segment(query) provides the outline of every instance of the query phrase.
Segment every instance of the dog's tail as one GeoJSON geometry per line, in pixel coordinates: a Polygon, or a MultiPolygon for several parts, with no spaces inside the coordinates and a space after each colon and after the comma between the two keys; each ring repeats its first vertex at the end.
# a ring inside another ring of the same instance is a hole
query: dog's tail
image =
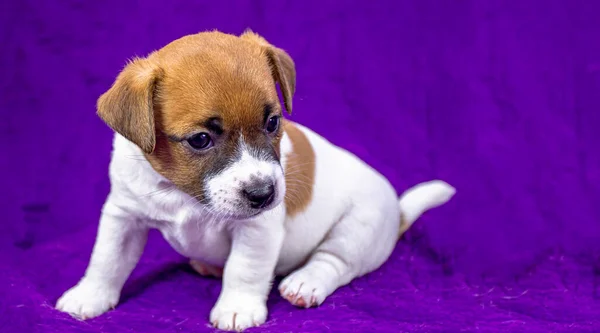
{"type": "Polygon", "coordinates": [[[434,180],[421,183],[407,190],[400,196],[399,201],[401,212],[400,230],[399,237],[426,211],[441,205],[447,202],[453,197],[456,192],[455,188],[443,181],[439,180],[434,180]]]}

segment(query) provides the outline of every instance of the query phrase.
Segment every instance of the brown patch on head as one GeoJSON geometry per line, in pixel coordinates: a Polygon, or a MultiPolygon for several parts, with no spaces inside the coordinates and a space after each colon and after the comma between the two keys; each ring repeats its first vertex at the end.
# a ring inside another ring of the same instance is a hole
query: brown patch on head
{"type": "Polygon", "coordinates": [[[285,121],[283,127],[292,144],[292,151],[286,155],[287,159],[285,174],[286,186],[285,201],[287,216],[293,216],[302,211],[308,206],[311,201],[313,192],[313,186],[315,178],[315,153],[309,141],[303,132],[295,126],[293,122],[285,121]]]}
{"type": "Polygon", "coordinates": [[[279,146],[282,133],[281,127],[275,133],[265,133],[265,124],[270,117],[280,117],[282,112],[275,84],[280,84],[287,109],[291,113],[292,99],[295,88],[295,71],[293,61],[284,51],[272,46],[261,37],[251,32],[246,32],[240,37],[214,31],[185,36],[150,54],[147,58],[137,59],[126,66],[113,85],[98,101],[98,115],[113,129],[140,147],[153,168],[188,193],[202,200],[207,199],[211,194],[205,192],[206,180],[217,174],[235,160],[239,155],[240,137],[254,153],[279,161],[279,146]],[[194,151],[185,141],[197,133],[208,133],[215,145],[205,151],[194,151]]]}
{"type": "Polygon", "coordinates": [[[265,48],[270,65],[272,69],[272,74],[276,82],[279,83],[282,93],[286,110],[290,115],[292,112],[292,101],[296,86],[296,74],[295,65],[291,57],[283,50],[271,45],[262,37],[254,33],[250,30],[248,30],[240,37],[253,42],[265,48]]]}

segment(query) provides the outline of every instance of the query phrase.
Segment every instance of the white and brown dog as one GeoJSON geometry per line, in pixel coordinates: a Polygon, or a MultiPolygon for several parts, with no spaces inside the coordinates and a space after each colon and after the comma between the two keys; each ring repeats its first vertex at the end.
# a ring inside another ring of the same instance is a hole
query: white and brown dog
{"type": "Polygon", "coordinates": [[[57,301],[57,308],[80,318],[91,318],[106,312],[118,303],[122,287],[140,258],[150,228],[157,228],[179,253],[192,259],[192,265],[202,274],[222,275],[222,291],[210,315],[211,324],[221,329],[240,330],[264,323],[267,317],[266,301],[275,274],[286,276],[278,287],[282,296],[299,307],[317,306],[339,287],[381,266],[391,253],[401,233],[425,211],[448,201],[456,190],[440,180],[417,185],[399,198],[394,189],[384,177],[349,152],[335,146],[307,128],[283,119],[276,84],[280,86],[286,110],[291,113],[295,82],[295,66],[289,55],[249,30],[239,37],[218,32],[207,32],[186,36],[143,58],[134,59],[121,72],[112,86],[98,101],[98,115],[116,132],[110,170],[111,190],[103,209],[96,241],[89,265],[83,278],[57,301]]]}

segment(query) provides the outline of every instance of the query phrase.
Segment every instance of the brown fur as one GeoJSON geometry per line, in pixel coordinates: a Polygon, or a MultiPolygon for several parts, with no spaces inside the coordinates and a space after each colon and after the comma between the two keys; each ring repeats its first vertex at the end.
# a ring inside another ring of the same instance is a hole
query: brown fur
{"type": "Polygon", "coordinates": [[[154,84],[162,75],[161,69],[153,63],[142,59],[133,59],[118,76],[108,93],[103,94],[99,99],[97,104],[98,114],[109,126],[138,145],[144,152],[149,153],[153,152],[156,143],[155,136],[155,127],[153,106],[154,92],[154,84]]]}
{"type": "Polygon", "coordinates": [[[285,175],[286,183],[286,192],[285,201],[287,215],[292,216],[304,210],[308,205],[312,198],[315,173],[315,153],[310,143],[304,133],[295,126],[293,122],[287,121],[284,124],[284,131],[288,136],[292,144],[292,150],[287,156],[287,162],[285,175]]]}
{"type": "Polygon", "coordinates": [[[263,133],[265,106],[271,105],[271,115],[281,115],[282,110],[276,88],[276,82],[280,85],[287,110],[291,114],[293,93],[295,89],[295,72],[293,60],[282,50],[272,46],[261,37],[248,30],[240,37],[214,31],[189,35],[176,40],[145,58],[135,59],[126,66],[113,85],[98,101],[98,115],[113,129],[140,147],[155,170],[170,180],[183,190],[201,200],[205,199],[204,176],[217,172],[217,168],[233,157],[239,137],[243,135],[247,144],[263,149],[272,149],[275,156],[279,157],[279,146],[282,130],[268,137],[263,133]],[[204,124],[213,117],[220,118],[223,131],[222,135],[214,137],[215,149],[202,153],[193,152],[181,142],[193,134],[209,131],[204,124]]]}

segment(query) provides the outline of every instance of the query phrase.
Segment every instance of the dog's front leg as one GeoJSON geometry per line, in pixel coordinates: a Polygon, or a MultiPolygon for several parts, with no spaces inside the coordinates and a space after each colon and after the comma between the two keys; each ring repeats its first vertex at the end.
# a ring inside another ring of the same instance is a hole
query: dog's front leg
{"type": "Polygon", "coordinates": [[[274,269],[278,259],[284,235],[283,220],[283,213],[271,210],[255,221],[249,222],[242,222],[233,228],[231,251],[224,268],[222,289],[217,302],[211,311],[210,318],[211,323],[219,329],[241,331],[249,327],[261,325],[266,321],[267,313],[266,303],[274,274],[274,269]]]}
{"type": "Polygon", "coordinates": [[[138,223],[134,217],[112,204],[109,198],[103,209],[97,236],[90,262],[84,276],[79,283],[64,293],[57,303],[57,309],[82,319],[89,319],[102,314],[118,304],[122,287],[137,263],[142,253],[147,239],[148,229],[138,223]]]}

